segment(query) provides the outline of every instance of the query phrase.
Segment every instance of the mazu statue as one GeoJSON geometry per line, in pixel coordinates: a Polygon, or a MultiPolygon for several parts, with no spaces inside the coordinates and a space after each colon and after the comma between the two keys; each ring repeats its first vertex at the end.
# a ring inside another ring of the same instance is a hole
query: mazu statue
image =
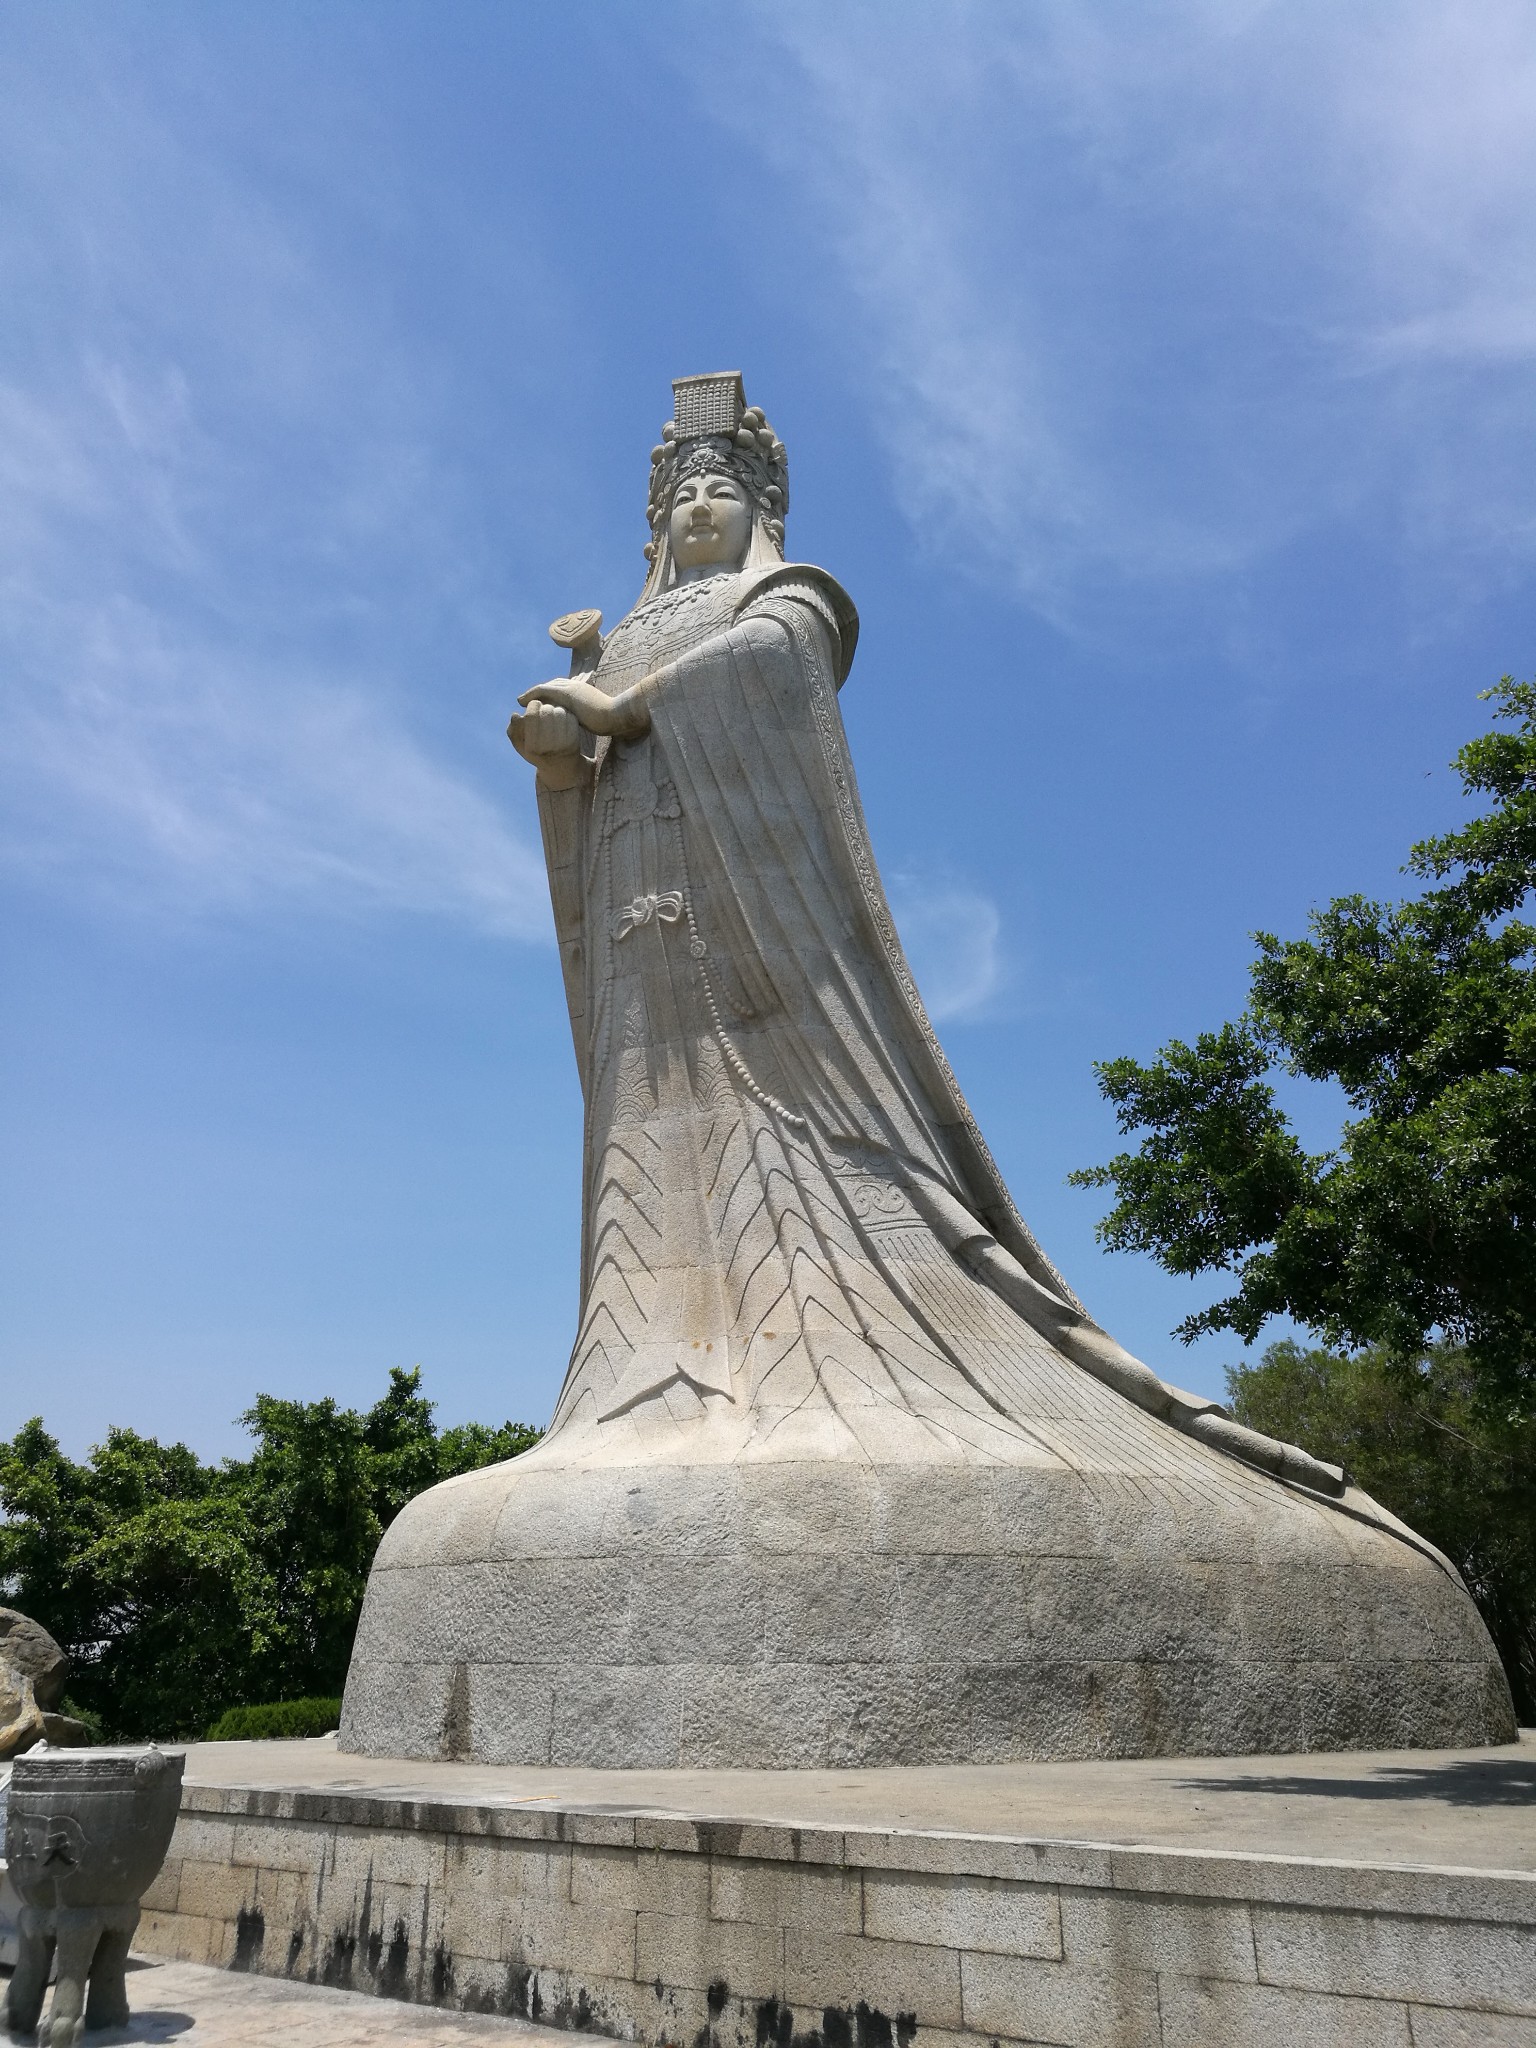
{"type": "Polygon", "coordinates": [[[1512,1738],[1511,1697],[1488,1637],[1453,1567],[1329,1465],[1237,1425],[1218,1405],[1172,1388],[1097,1325],[1020,1218],[931,1028],[883,895],[838,706],[859,633],[855,606],[828,573],[784,558],[787,452],[735,374],[681,379],[650,468],[648,574],[636,604],[605,636],[597,611],[574,611],[550,628],[572,672],[527,690],[509,737],[533,769],[585,1116],[579,1328],[550,1430],[536,1449],[418,1496],[386,1532],[373,1569],[346,1691],[341,1746],[368,1753],[570,1765],[798,1767],[1472,1744],[1512,1738]]]}

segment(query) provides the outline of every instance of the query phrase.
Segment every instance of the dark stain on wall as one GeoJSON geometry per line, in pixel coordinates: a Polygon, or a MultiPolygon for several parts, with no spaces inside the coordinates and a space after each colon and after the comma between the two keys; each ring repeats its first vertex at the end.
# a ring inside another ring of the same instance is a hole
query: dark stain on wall
{"type": "Polygon", "coordinates": [[[259,1907],[240,1910],[237,1918],[235,1946],[231,1968],[248,1972],[258,1969],[265,1935],[264,1914],[259,1907]]]}
{"type": "Polygon", "coordinates": [[[756,2048],[908,2048],[919,2032],[915,2015],[907,2012],[891,2016],[861,2000],[853,2007],[824,2008],[820,2028],[796,2031],[792,2009],[771,1998],[756,2005],[756,2048]]]}
{"type": "Polygon", "coordinates": [[[385,1996],[403,1998],[406,1994],[406,1974],[409,1960],[410,1944],[403,1920],[397,1918],[381,1967],[375,1965],[379,1988],[385,1996]]]}
{"type": "Polygon", "coordinates": [[[321,1962],[320,1976],[323,1983],[336,1988],[351,1989],[357,1938],[350,1928],[334,1930],[328,1943],[321,1962]]]}

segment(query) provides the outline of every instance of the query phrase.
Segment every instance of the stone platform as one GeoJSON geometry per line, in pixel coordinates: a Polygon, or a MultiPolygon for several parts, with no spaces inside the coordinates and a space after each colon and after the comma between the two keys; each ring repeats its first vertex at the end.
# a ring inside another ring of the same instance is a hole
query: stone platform
{"type": "Polygon", "coordinates": [[[171,1858],[147,1901],[139,1946],[159,1955],[636,2039],[724,2048],[902,2048],[902,2044],[1052,2043],[1067,2048],[1536,2048],[1536,1735],[1487,1750],[778,1773],[605,1771],[404,1763],[339,1755],[330,1742],[194,1747],[171,1858]]]}

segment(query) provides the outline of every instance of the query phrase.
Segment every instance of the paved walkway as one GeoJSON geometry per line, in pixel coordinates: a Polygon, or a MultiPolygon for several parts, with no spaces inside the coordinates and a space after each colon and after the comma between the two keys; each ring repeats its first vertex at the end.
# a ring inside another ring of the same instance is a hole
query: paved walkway
{"type": "Polygon", "coordinates": [[[338,1753],[334,1737],[298,1742],[202,1744],[188,1751],[188,1784],[315,1790],[334,1788],[467,1805],[517,1805],[868,1830],[891,1828],[1485,1870],[1536,1872],[1536,1732],[1526,1731],[1516,1744],[1479,1750],[1354,1753],[799,1772],[587,1770],[374,1759],[338,1753]]]}
{"type": "Polygon", "coordinates": [[[573,2036],[523,2021],[449,2013],[336,1990],[148,1958],[136,1958],[127,1980],[133,2019],[127,2028],[93,2031],[85,2038],[96,2048],[129,2043],[176,2043],[178,2048],[374,2048],[374,2044],[390,2044],[390,2048],[492,2048],[492,2044],[555,2044],[570,2048],[573,2036]]]}

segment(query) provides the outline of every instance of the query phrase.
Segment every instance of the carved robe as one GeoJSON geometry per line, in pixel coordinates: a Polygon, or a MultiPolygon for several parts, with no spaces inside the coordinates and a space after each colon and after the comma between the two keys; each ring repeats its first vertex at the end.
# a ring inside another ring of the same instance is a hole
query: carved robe
{"type": "Polygon", "coordinates": [[[574,791],[540,791],[547,859],[587,1119],[580,1325],[551,1432],[572,1455],[624,1458],[668,1435],[686,1435],[690,1458],[838,1456],[1091,1464],[1160,1472],[1193,1463],[1200,1484],[1254,1485],[1250,1475],[1189,1445],[1086,1374],[1051,1341],[1052,1328],[1098,1334],[1018,1217],[928,1023],[894,930],[869,845],[836,698],[858,628],[850,601],[823,571],[791,566],[683,585],[635,609],[609,636],[592,680],[612,696],[651,675],[650,733],[635,742],[599,742],[589,782],[574,791]],[[982,1277],[1004,1270],[1011,1301],[982,1277]]]}

